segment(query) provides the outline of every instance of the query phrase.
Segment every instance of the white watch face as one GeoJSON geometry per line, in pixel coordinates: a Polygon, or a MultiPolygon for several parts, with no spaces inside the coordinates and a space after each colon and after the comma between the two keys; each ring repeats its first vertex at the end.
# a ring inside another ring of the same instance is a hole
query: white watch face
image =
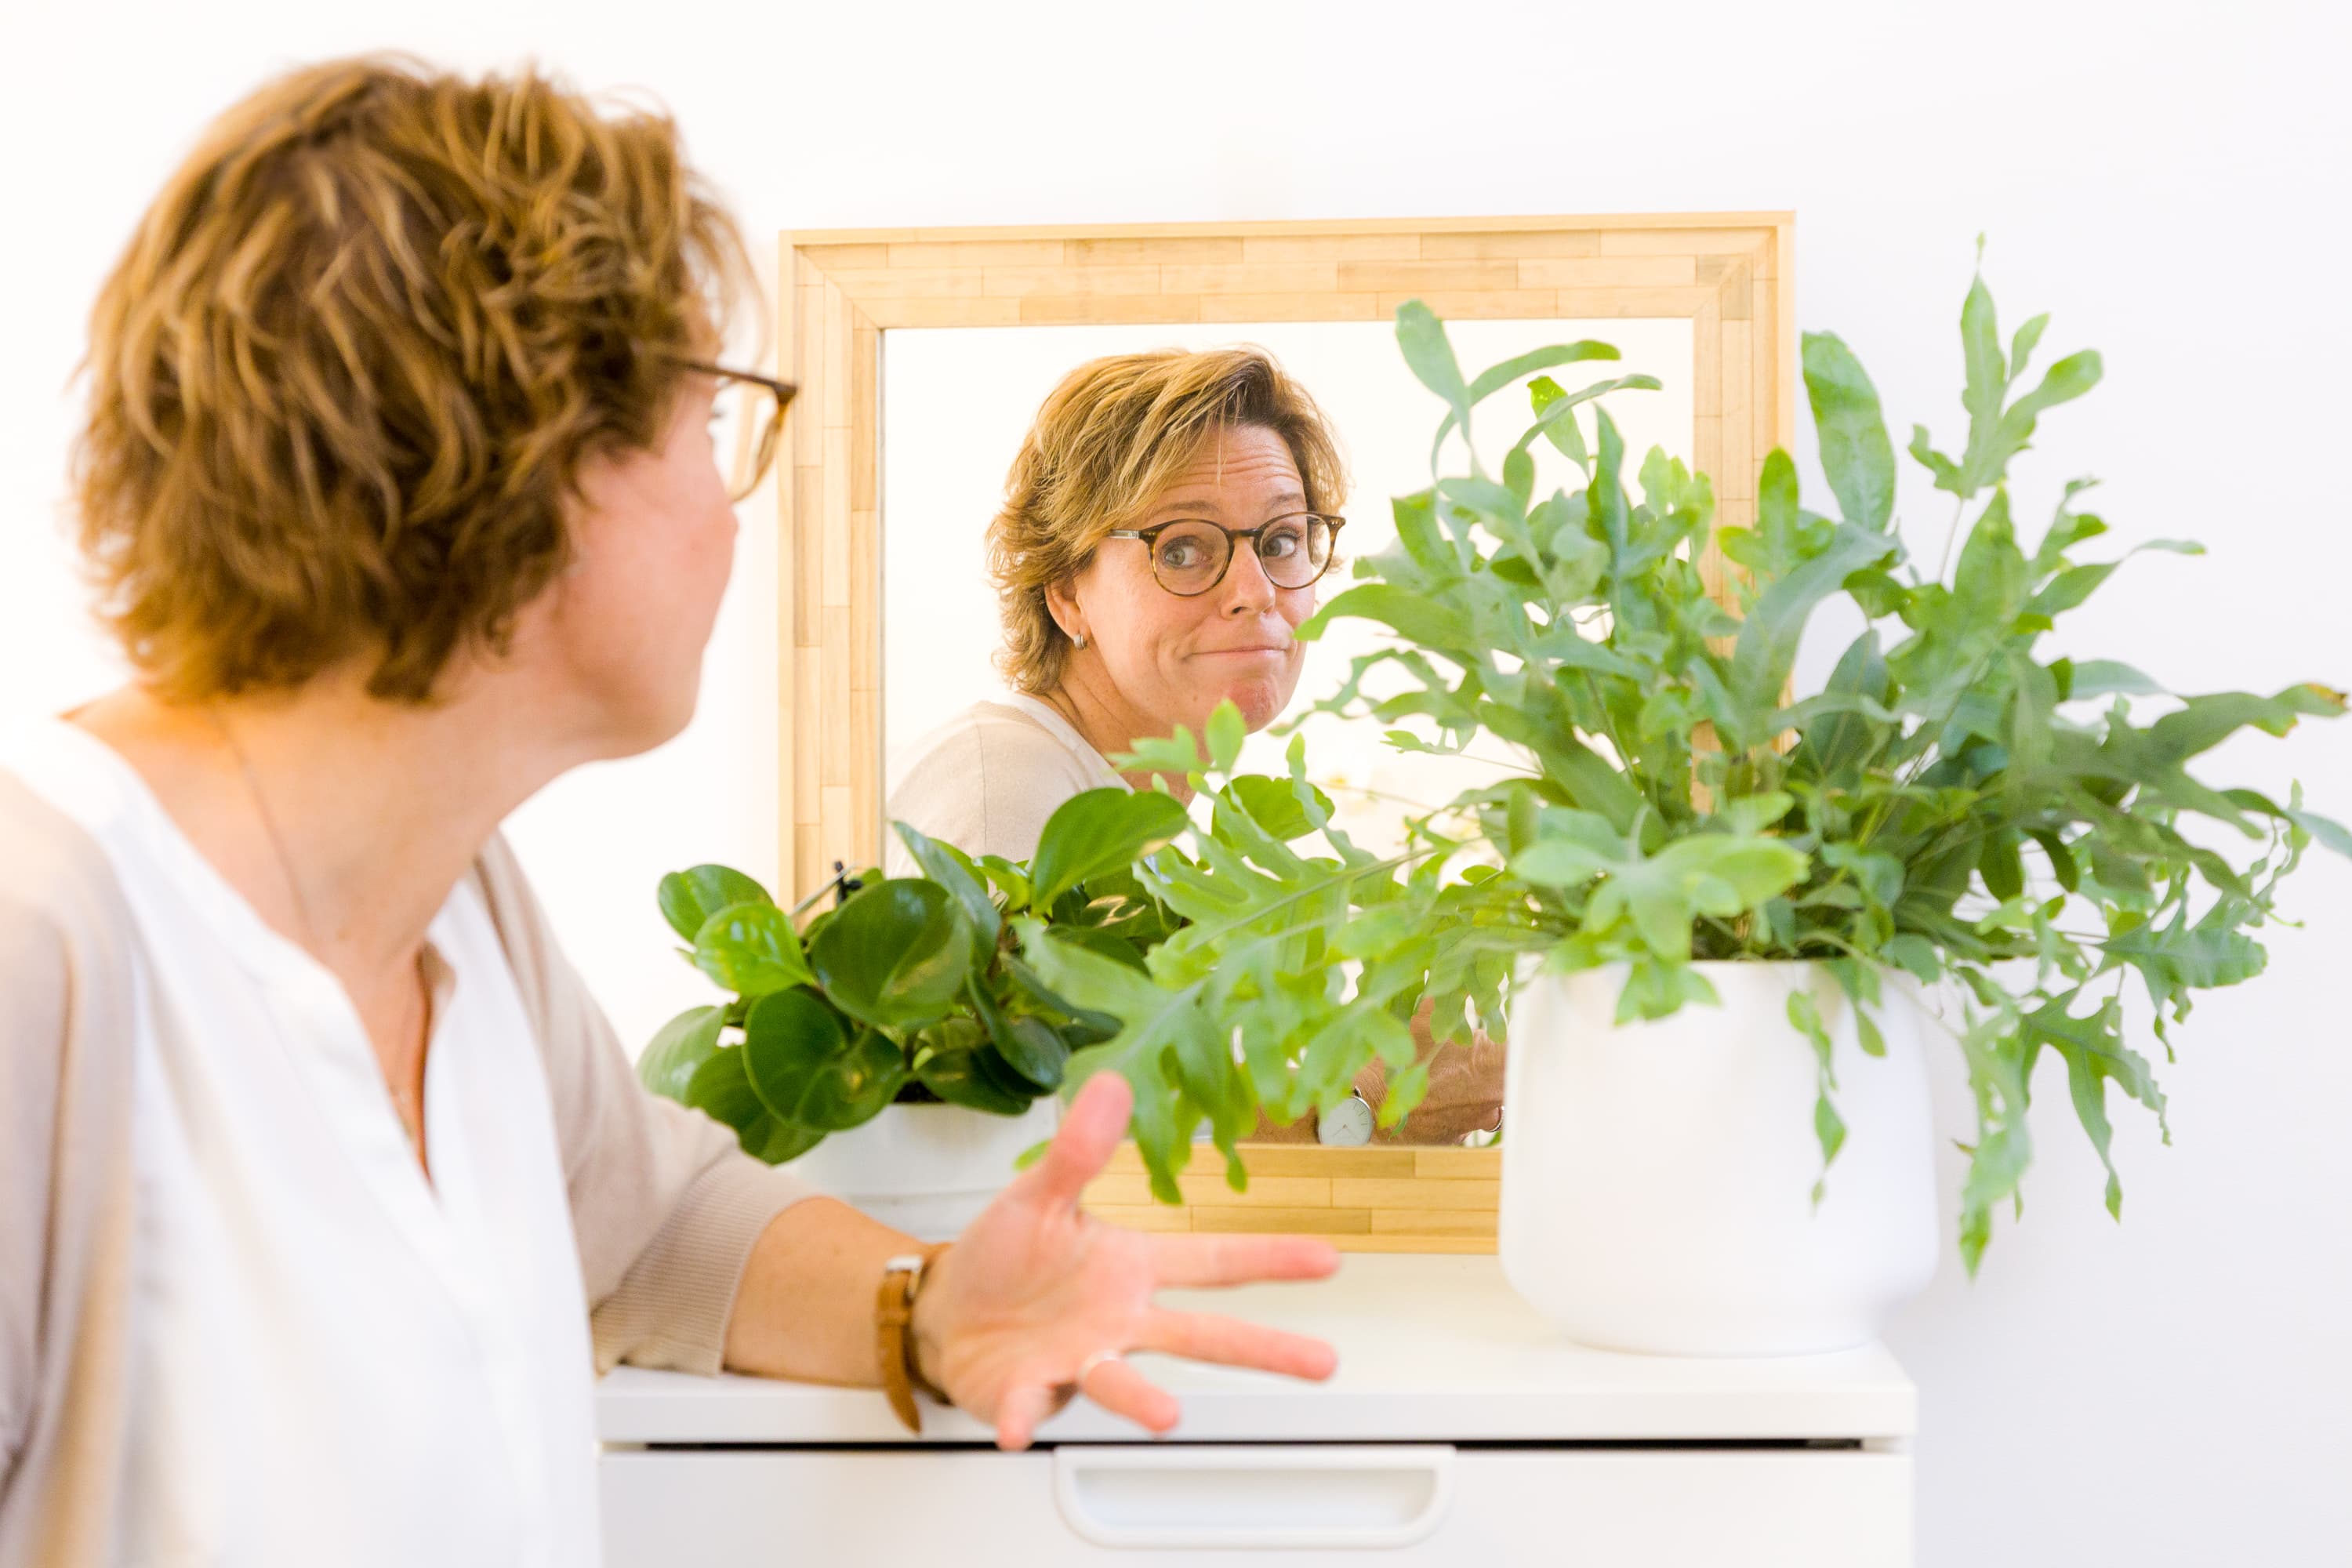
{"type": "Polygon", "coordinates": [[[1329,1111],[1318,1115],[1318,1140],[1324,1145],[1360,1145],[1369,1142],[1374,1125],[1374,1111],[1360,1096],[1351,1095],[1329,1111]]]}

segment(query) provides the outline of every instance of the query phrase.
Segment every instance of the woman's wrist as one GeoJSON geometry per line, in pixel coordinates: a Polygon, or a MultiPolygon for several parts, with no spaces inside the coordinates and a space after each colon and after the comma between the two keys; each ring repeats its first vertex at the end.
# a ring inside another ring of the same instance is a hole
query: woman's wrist
{"type": "Polygon", "coordinates": [[[940,1329],[943,1293],[939,1289],[940,1279],[955,1254],[951,1246],[940,1253],[925,1268],[917,1288],[908,1325],[909,1369],[919,1383],[944,1393],[945,1387],[940,1373],[943,1357],[943,1336],[940,1329]]]}
{"type": "Polygon", "coordinates": [[[1387,1098],[1387,1075],[1385,1064],[1376,1058],[1356,1074],[1353,1083],[1354,1089],[1375,1112],[1373,1137],[1392,1137],[1399,1135],[1400,1128],[1381,1129],[1378,1123],[1378,1115],[1387,1098]]]}

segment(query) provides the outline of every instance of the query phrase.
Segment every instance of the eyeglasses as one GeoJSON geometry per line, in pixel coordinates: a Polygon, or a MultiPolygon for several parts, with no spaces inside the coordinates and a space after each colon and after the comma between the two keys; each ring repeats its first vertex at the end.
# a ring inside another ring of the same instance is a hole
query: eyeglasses
{"type": "Polygon", "coordinates": [[[786,410],[797,392],[796,384],[758,374],[682,358],[671,359],[682,369],[713,376],[719,383],[711,422],[715,448],[722,453],[732,447],[733,458],[722,470],[728,477],[730,500],[741,501],[758,489],[775,459],[786,410]]]}
{"type": "Polygon", "coordinates": [[[1336,538],[1346,519],[1303,512],[1278,517],[1253,529],[1234,530],[1204,520],[1178,519],[1139,531],[1114,530],[1105,537],[1142,541],[1150,551],[1155,579],[1163,589],[1180,596],[1197,596],[1219,586],[1231,566],[1236,541],[1249,540],[1267,579],[1278,588],[1297,589],[1312,585],[1329,569],[1336,538]]]}

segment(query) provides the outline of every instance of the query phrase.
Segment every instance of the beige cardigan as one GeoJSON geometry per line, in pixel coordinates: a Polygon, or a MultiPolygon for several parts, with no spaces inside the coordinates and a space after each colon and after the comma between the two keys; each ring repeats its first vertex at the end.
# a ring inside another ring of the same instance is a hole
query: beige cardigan
{"type": "MultiPolygon", "coordinates": [[[[134,1194],[131,1150],[131,1011],[136,928],[101,847],[10,773],[0,770],[0,1564],[63,1568],[110,1561],[116,1520],[138,1501],[125,1493],[122,1470],[134,1194]]],[[[494,837],[473,867],[512,967],[545,1062],[600,1373],[622,1362],[709,1373],[719,1370],[731,1301],[752,1244],[772,1216],[813,1189],[741,1152],[727,1128],[643,1090],[612,1029],[558,945],[509,848],[494,837]]]]}

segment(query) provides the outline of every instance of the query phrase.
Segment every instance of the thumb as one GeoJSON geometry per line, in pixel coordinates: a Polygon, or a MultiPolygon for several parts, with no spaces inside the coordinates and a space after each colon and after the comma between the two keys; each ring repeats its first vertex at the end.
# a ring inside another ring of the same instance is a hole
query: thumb
{"type": "Polygon", "coordinates": [[[1044,1157],[1032,1173],[1036,1195],[1048,1202],[1076,1206],[1087,1185],[1100,1173],[1127,1131],[1133,1102],[1132,1089],[1121,1073],[1103,1069],[1090,1078],[1072,1102],[1044,1157]]]}

